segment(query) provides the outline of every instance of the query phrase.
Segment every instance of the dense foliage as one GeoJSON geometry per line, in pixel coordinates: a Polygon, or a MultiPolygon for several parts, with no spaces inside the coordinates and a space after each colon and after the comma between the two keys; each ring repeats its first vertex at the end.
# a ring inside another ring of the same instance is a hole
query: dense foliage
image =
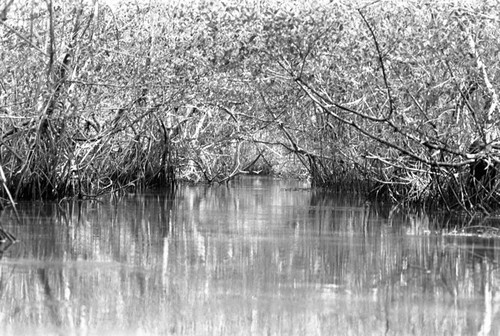
{"type": "Polygon", "coordinates": [[[226,1],[158,2],[125,1],[115,4],[101,1],[4,2],[0,26],[2,66],[0,70],[1,147],[0,153],[7,184],[17,197],[85,197],[120,188],[171,184],[177,180],[224,182],[241,173],[257,172],[310,177],[315,184],[351,186],[399,201],[426,202],[437,200],[448,207],[493,212],[498,202],[496,171],[498,160],[498,110],[497,83],[499,4],[495,1],[468,2],[382,1],[226,1]]]}

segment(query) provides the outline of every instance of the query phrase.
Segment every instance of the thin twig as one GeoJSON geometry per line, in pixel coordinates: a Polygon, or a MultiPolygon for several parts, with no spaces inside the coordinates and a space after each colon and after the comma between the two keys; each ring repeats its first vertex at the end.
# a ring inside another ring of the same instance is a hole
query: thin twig
{"type": "Polygon", "coordinates": [[[379,44],[373,29],[364,15],[360,9],[357,9],[360,15],[367,26],[370,32],[374,42],[378,57],[383,77],[385,87],[386,87],[389,104],[389,113],[386,119],[390,119],[394,111],[393,100],[389,83],[382,55],[379,44]]]}

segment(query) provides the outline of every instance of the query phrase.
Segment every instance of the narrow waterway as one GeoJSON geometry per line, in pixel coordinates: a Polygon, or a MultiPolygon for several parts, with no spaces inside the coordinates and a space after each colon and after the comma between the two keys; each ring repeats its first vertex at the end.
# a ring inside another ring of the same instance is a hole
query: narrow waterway
{"type": "Polygon", "coordinates": [[[22,241],[5,250],[0,260],[0,335],[490,335],[500,334],[500,270],[500,245],[497,239],[435,234],[436,228],[442,226],[452,227],[456,224],[447,216],[403,212],[397,209],[368,203],[354,195],[326,193],[309,189],[307,183],[246,176],[226,186],[180,186],[175,194],[155,193],[104,198],[98,201],[19,204],[23,225],[17,224],[11,211],[5,210],[0,219],[3,226],[22,241]]]}

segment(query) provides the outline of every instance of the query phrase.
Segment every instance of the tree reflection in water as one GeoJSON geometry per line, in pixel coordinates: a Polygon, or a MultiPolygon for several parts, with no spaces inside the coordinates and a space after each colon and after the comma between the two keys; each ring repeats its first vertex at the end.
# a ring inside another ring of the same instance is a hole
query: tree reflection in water
{"type": "Polygon", "coordinates": [[[0,261],[0,293],[2,298],[0,331],[2,335],[37,334],[202,335],[278,334],[297,335],[348,334],[496,334],[500,331],[499,322],[498,270],[499,252],[497,239],[465,236],[446,236],[432,233],[446,221],[454,221],[439,214],[408,213],[365,202],[347,194],[326,194],[308,189],[304,183],[258,178],[245,178],[226,186],[180,186],[174,195],[155,193],[117,197],[95,201],[54,204],[21,204],[19,208],[24,225],[3,225],[22,241],[8,249],[0,261]]]}

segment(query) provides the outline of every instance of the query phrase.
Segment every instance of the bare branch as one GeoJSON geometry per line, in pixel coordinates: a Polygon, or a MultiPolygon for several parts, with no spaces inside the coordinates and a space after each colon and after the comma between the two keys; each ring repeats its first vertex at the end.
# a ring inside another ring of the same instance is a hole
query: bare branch
{"type": "Polygon", "coordinates": [[[384,83],[386,89],[389,102],[389,113],[385,119],[390,119],[394,111],[393,100],[390,86],[388,80],[388,76],[387,76],[383,58],[377,38],[373,29],[360,9],[357,9],[360,15],[367,26],[371,34],[372,38],[374,42],[378,57],[378,61],[379,61],[383,77],[384,83]]]}

